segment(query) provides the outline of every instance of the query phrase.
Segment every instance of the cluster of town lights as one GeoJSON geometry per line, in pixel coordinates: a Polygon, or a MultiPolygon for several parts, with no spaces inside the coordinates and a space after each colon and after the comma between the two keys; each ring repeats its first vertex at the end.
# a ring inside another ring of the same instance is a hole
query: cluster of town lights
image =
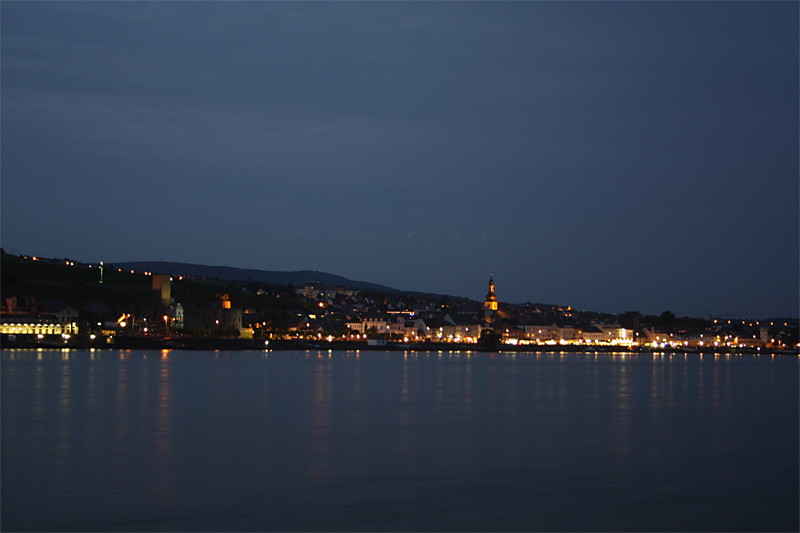
{"type": "MultiPolygon", "coordinates": [[[[642,346],[655,348],[708,347],[746,348],[760,346],[782,347],[781,339],[766,337],[766,325],[775,326],[776,322],[763,321],[761,337],[747,335],[743,337],[712,335],[685,336],[675,339],[672,334],[657,336],[647,332],[647,338],[638,338],[639,334],[623,329],[621,334],[602,335],[595,331],[596,337],[570,339],[571,332],[566,333],[564,339],[561,332],[539,330],[537,335],[535,329],[513,332],[507,330],[498,338],[499,342],[510,345],[543,345],[608,346],[631,347],[642,346]]],[[[402,322],[391,326],[379,320],[369,319],[343,334],[317,331],[310,331],[311,323],[307,322],[296,331],[269,334],[270,338],[296,339],[337,340],[366,340],[370,337],[403,342],[430,342],[469,344],[479,343],[475,333],[461,327],[449,329],[452,333],[441,327],[409,333],[409,326],[404,333],[402,322]]],[[[50,334],[59,335],[66,341],[74,334],[78,333],[77,324],[32,324],[3,324],[2,333],[21,334],[35,334],[39,340],[50,334]]],[[[713,323],[741,324],[751,327],[761,325],[761,321],[720,319],[714,318],[713,323]]],[[[133,317],[124,315],[117,322],[116,326],[121,329],[130,326],[133,334],[133,317]]],[[[149,329],[143,322],[141,330],[145,335],[149,330],[160,333],[158,323],[149,329]]],[[[170,334],[170,317],[163,315],[165,334],[170,334]]],[[[321,310],[327,307],[325,302],[319,301],[315,304],[321,310]]],[[[75,266],[75,262],[65,258],[63,265],[75,266]]],[[[139,273],[151,277],[153,272],[146,271],[139,273]]],[[[318,315],[308,314],[309,319],[316,320],[318,315]]],[[[102,282],[103,263],[99,262],[102,282]]],[[[39,257],[31,256],[32,261],[40,261],[39,257]]],[[[136,270],[130,270],[130,274],[136,274],[136,270]]],[[[111,332],[103,331],[103,336],[111,332]]],[[[788,326],[788,322],[784,322],[783,326],[788,326]]],[[[220,326],[217,319],[216,326],[220,326]]]]}

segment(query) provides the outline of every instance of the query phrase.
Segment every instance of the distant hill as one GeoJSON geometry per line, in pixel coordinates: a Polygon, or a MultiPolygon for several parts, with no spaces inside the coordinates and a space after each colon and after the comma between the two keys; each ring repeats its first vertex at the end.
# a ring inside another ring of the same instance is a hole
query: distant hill
{"type": "Polygon", "coordinates": [[[373,283],[350,280],[344,277],[317,271],[269,271],[253,269],[245,269],[223,266],[212,266],[172,262],[147,261],[143,262],[135,262],[109,263],[119,268],[126,270],[147,271],[151,272],[214,279],[236,281],[248,281],[276,285],[287,285],[302,286],[309,282],[327,285],[340,286],[350,289],[366,291],[377,291],[395,293],[401,293],[397,289],[373,283]]]}

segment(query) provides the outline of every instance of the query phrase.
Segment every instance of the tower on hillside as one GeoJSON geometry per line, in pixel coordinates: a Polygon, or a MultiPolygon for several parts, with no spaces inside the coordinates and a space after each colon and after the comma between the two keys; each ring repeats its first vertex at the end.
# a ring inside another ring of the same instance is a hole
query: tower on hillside
{"type": "Polygon", "coordinates": [[[498,307],[497,299],[494,291],[494,287],[493,274],[490,274],[489,286],[489,290],[486,296],[484,303],[484,317],[488,319],[493,312],[497,311],[498,307]]]}
{"type": "Polygon", "coordinates": [[[171,277],[167,274],[152,274],[152,291],[151,316],[153,320],[160,320],[172,302],[171,295],[171,277]]]}
{"type": "Polygon", "coordinates": [[[486,297],[484,304],[484,308],[488,310],[495,311],[498,309],[497,299],[495,293],[494,286],[493,275],[490,274],[489,287],[489,291],[486,297]]]}

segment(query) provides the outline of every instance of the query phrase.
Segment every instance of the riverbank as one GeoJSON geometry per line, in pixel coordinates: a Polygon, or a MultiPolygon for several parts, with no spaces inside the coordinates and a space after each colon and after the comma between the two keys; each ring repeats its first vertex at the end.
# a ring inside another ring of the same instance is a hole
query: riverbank
{"type": "Polygon", "coordinates": [[[0,335],[0,348],[5,349],[92,349],[144,349],[213,350],[236,351],[245,350],[294,351],[300,350],[365,351],[463,352],[526,352],[545,353],[574,352],[607,353],[764,353],[784,355],[799,355],[796,350],[775,350],[764,348],[705,347],[667,346],[659,349],[648,346],[637,347],[566,345],[520,345],[500,344],[489,346],[461,343],[416,343],[388,342],[384,345],[372,346],[365,341],[324,341],[312,342],[301,340],[274,340],[221,338],[175,337],[171,338],[130,336],[102,337],[93,338],[88,335],[73,335],[67,338],[55,335],[38,338],[34,335],[5,335],[0,335]]]}

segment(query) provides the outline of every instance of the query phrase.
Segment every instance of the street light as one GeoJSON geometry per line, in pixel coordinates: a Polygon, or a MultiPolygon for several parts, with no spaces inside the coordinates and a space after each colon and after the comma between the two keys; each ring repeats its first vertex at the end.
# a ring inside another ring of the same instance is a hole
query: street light
{"type": "Polygon", "coordinates": [[[169,316],[165,315],[163,317],[165,324],[165,336],[168,336],[168,317],[169,316]]]}

